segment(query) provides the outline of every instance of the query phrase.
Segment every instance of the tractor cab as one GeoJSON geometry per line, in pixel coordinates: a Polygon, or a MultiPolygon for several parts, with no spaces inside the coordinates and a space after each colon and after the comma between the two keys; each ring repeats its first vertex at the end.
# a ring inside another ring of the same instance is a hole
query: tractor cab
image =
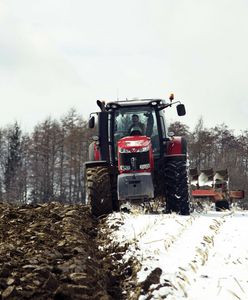
{"type": "Polygon", "coordinates": [[[141,100],[135,100],[110,102],[106,106],[106,111],[111,114],[109,125],[109,140],[113,147],[110,157],[113,161],[118,158],[117,147],[118,141],[124,137],[138,135],[137,133],[150,139],[152,147],[153,156],[157,159],[163,155],[163,142],[168,138],[164,116],[163,109],[168,106],[164,100],[156,99],[158,100],[150,99],[145,99],[141,100]]]}

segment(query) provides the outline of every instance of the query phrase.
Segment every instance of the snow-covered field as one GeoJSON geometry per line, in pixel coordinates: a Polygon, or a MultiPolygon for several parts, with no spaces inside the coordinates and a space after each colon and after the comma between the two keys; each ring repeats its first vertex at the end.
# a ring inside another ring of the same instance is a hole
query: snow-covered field
{"type": "Polygon", "coordinates": [[[149,215],[116,213],[108,216],[108,226],[115,225],[111,234],[113,242],[117,242],[121,244],[129,243],[129,247],[122,260],[135,256],[141,264],[141,268],[137,275],[137,284],[142,283],[154,273],[156,276],[151,281],[141,292],[139,300],[152,299],[167,299],[171,300],[188,299],[192,300],[217,299],[229,300],[240,299],[248,299],[248,211],[233,211],[229,212],[210,212],[188,216],[170,215],[149,215]]]}

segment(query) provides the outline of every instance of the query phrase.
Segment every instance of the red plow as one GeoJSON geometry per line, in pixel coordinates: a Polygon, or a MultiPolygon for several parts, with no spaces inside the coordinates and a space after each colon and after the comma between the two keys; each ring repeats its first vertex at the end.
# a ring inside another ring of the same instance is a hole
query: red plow
{"type": "Polygon", "coordinates": [[[221,211],[226,209],[230,209],[230,205],[240,199],[244,199],[244,190],[230,190],[229,185],[229,175],[227,169],[215,171],[215,172],[211,169],[205,169],[199,171],[195,168],[196,169],[190,169],[191,188],[191,192],[193,207],[198,207],[203,208],[206,203],[214,203],[215,205],[216,211],[221,211]]]}

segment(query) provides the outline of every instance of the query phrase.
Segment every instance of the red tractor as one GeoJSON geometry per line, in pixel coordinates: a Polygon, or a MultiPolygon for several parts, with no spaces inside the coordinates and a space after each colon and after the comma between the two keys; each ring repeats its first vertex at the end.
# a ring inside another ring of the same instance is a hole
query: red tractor
{"type": "Polygon", "coordinates": [[[98,135],[94,137],[89,149],[89,161],[85,163],[86,190],[87,192],[86,201],[90,204],[93,215],[98,216],[119,210],[120,205],[126,202],[147,203],[158,197],[165,200],[164,212],[168,213],[175,212],[182,215],[188,215],[190,211],[189,200],[188,168],[187,157],[187,144],[185,138],[168,135],[165,119],[165,109],[177,103],[177,112],[179,116],[185,115],[185,106],[178,101],[173,102],[173,97],[170,97],[170,103],[160,99],[151,99],[116,101],[106,104],[98,99],[97,103],[100,108],[99,112],[90,114],[89,128],[95,128],[95,115],[97,115],[98,135]]]}

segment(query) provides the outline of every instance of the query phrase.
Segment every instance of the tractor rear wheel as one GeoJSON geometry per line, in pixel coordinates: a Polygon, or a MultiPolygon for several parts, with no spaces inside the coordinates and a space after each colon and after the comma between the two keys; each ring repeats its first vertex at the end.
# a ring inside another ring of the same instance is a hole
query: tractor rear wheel
{"type": "Polygon", "coordinates": [[[87,200],[91,207],[91,211],[94,216],[99,217],[99,216],[111,213],[113,211],[111,191],[111,185],[109,173],[107,167],[98,166],[93,168],[86,168],[86,178],[87,186],[86,184],[87,192],[87,200]]]}
{"type": "Polygon", "coordinates": [[[188,174],[187,160],[170,160],[166,162],[165,169],[165,186],[166,208],[166,213],[170,213],[174,212],[178,213],[182,215],[190,215],[189,193],[188,174]]]}

